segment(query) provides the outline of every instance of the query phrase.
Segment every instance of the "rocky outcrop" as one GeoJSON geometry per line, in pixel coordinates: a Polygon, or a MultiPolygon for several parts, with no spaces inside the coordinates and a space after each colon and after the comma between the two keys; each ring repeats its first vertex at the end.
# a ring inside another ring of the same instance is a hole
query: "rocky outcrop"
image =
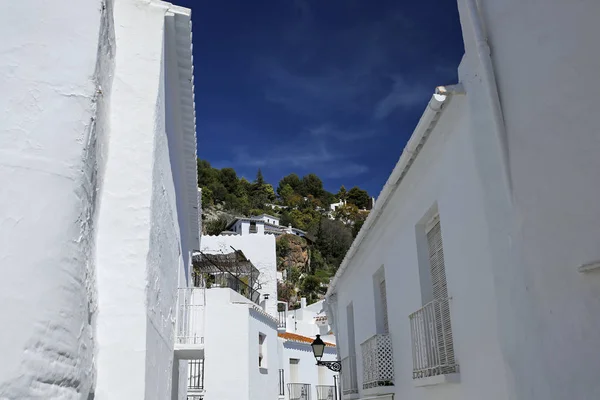
{"type": "Polygon", "coordinates": [[[277,263],[279,271],[293,267],[297,268],[300,272],[308,272],[310,263],[310,256],[307,242],[304,238],[291,234],[280,235],[276,240],[277,252],[277,263]]]}

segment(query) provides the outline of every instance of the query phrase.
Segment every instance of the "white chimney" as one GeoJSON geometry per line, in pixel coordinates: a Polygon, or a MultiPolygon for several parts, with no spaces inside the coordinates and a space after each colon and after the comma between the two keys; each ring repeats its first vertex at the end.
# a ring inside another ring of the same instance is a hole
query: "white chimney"
{"type": "Polygon", "coordinates": [[[302,297],[301,300],[301,307],[299,308],[304,309],[305,309],[307,305],[307,302],[305,297],[302,297]]]}

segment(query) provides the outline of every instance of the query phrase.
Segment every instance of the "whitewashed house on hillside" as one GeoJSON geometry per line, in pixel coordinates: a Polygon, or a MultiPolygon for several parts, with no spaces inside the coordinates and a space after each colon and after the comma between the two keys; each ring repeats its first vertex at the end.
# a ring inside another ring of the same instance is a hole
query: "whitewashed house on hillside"
{"type": "MultiPolygon", "coordinates": [[[[192,252],[199,249],[199,230],[190,10],[159,1],[120,0],[71,2],[11,2],[0,5],[0,30],[5,38],[0,45],[0,154],[0,237],[3,272],[0,294],[0,317],[6,329],[0,330],[0,399],[176,399],[178,383],[171,380],[180,372],[174,354],[177,287],[187,285],[192,252]]],[[[187,365],[181,366],[184,379],[187,365]]]]}
{"type": "Polygon", "coordinates": [[[269,234],[277,236],[285,234],[292,234],[303,237],[306,237],[306,232],[300,229],[294,228],[290,225],[286,227],[280,225],[280,218],[266,214],[261,214],[263,215],[251,217],[242,217],[234,219],[227,227],[225,232],[222,232],[223,235],[264,235],[269,234]]]}
{"type": "Polygon", "coordinates": [[[326,299],[343,365],[342,375],[344,399],[376,399],[537,400],[595,399],[600,397],[598,342],[600,338],[600,174],[600,143],[596,116],[600,55],[596,50],[600,27],[595,21],[600,13],[600,3],[592,0],[535,2],[482,0],[458,0],[466,52],[459,68],[460,85],[436,90],[373,209],[332,282],[326,299]]]}

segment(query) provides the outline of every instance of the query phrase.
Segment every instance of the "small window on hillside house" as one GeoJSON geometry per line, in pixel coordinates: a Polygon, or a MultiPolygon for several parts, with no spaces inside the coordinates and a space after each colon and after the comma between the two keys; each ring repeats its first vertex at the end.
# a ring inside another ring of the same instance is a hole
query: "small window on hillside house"
{"type": "Polygon", "coordinates": [[[257,226],[255,221],[251,221],[250,223],[249,232],[252,233],[257,233],[257,226]]]}

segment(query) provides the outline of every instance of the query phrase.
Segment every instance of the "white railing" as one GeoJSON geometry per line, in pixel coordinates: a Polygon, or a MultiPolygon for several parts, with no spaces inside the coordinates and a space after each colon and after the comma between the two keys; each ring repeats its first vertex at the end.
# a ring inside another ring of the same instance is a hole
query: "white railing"
{"type": "Polygon", "coordinates": [[[204,317],[205,293],[203,288],[180,288],[178,292],[177,329],[176,330],[176,344],[201,345],[204,341],[204,317]]]}
{"type": "Polygon", "coordinates": [[[317,399],[318,400],[335,400],[335,389],[333,385],[316,385],[317,399]]]}
{"type": "Polygon", "coordinates": [[[413,361],[413,379],[459,372],[458,365],[455,359],[450,318],[450,300],[446,299],[434,300],[409,316],[411,329],[413,361]]]}
{"type": "Polygon", "coordinates": [[[288,383],[288,394],[290,400],[311,400],[311,384],[295,383],[288,383]]]}
{"type": "Polygon", "coordinates": [[[382,386],[392,386],[394,383],[394,364],[392,342],[389,335],[374,335],[365,342],[361,344],[363,363],[363,389],[365,389],[382,386]]]}
{"type": "Polygon", "coordinates": [[[346,395],[358,393],[358,381],[357,377],[356,356],[349,356],[341,360],[342,368],[341,372],[342,382],[342,391],[344,395],[346,395]]]}

